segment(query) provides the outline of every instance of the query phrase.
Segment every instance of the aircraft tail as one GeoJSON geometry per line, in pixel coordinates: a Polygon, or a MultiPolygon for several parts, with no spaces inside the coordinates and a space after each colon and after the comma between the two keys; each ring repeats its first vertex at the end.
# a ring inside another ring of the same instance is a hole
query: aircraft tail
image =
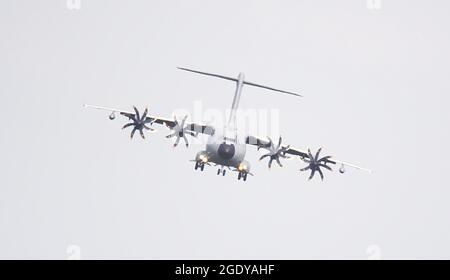
{"type": "Polygon", "coordinates": [[[298,96],[296,97],[301,97],[301,95],[296,93],[286,91],[277,89],[270,87],[246,81],[243,73],[240,73],[237,78],[234,78],[226,76],[194,70],[186,68],[178,67],[178,69],[195,73],[214,77],[232,81],[236,83],[236,89],[233,101],[231,108],[230,117],[228,122],[229,126],[236,127],[236,112],[239,105],[242,89],[244,85],[248,85],[262,88],[291,95],[298,96]]]}

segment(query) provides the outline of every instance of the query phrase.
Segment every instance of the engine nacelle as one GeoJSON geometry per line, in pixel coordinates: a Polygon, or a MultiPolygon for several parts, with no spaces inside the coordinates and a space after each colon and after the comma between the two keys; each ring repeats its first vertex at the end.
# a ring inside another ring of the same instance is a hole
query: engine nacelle
{"type": "Polygon", "coordinates": [[[112,112],[109,116],[110,121],[111,120],[114,120],[116,118],[115,113],[116,112],[112,112]]]}

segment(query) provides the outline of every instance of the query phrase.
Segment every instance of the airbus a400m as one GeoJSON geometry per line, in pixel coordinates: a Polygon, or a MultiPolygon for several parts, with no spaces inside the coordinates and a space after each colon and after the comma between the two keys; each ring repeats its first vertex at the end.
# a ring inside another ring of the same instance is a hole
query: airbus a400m
{"type": "Polygon", "coordinates": [[[155,124],[166,126],[170,131],[166,138],[175,138],[174,146],[178,145],[181,139],[188,146],[188,137],[196,137],[200,134],[206,135],[208,139],[205,149],[198,152],[193,160],[195,170],[204,171],[205,166],[218,166],[217,175],[226,175],[226,169],[237,172],[237,179],[246,181],[248,175],[252,175],[250,162],[246,158],[246,152],[247,146],[255,146],[258,150],[264,148],[267,152],[261,156],[260,160],[268,159],[268,168],[272,167],[274,161],[281,167],[283,166],[281,161],[289,157],[297,157],[306,164],[299,171],[308,171],[311,180],[317,173],[323,181],[324,176],[323,170],[333,171],[332,165],[340,165],[339,172],[344,174],[346,166],[370,172],[370,170],[345,162],[338,160],[331,156],[320,156],[321,148],[314,153],[309,149],[299,149],[289,145],[284,145],[281,136],[275,141],[267,137],[260,137],[253,135],[239,135],[236,122],[236,114],[244,85],[245,86],[253,86],[301,98],[301,94],[277,89],[247,81],[243,73],[239,74],[237,78],[215,74],[184,68],[178,68],[182,70],[227,80],[236,83],[236,88],[227,125],[222,131],[211,125],[192,122],[187,122],[187,116],[180,120],[175,117],[169,118],[149,115],[147,109],[141,114],[135,106],[133,111],[90,105],[84,107],[105,110],[110,112],[109,119],[114,120],[117,113],[129,119],[122,129],[131,129],[130,137],[134,138],[136,131],[145,140],[144,130],[153,130],[155,124]]]}

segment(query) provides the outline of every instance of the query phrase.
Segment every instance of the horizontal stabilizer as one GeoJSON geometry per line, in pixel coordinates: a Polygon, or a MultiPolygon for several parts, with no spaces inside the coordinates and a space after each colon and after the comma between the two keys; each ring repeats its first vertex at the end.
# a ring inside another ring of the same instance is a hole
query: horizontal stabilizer
{"type": "MultiPolygon", "coordinates": [[[[237,83],[239,82],[239,79],[221,75],[210,73],[199,71],[181,67],[177,67],[178,69],[195,73],[205,75],[211,76],[228,80],[233,81],[237,83]]],[[[302,97],[302,95],[292,92],[281,90],[266,86],[243,80],[242,84],[257,87],[263,88],[265,89],[279,92],[296,96],[301,97],[302,97]]]]}
{"type": "Polygon", "coordinates": [[[185,68],[179,67],[177,67],[178,69],[195,73],[211,76],[224,79],[233,81],[237,82],[238,80],[238,79],[221,75],[215,74],[204,72],[199,71],[185,68]]]}
{"type": "Polygon", "coordinates": [[[295,93],[282,90],[277,89],[262,85],[257,84],[250,82],[244,81],[244,84],[249,85],[266,89],[279,92],[288,94],[300,97],[302,97],[302,95],[295,93]]]}

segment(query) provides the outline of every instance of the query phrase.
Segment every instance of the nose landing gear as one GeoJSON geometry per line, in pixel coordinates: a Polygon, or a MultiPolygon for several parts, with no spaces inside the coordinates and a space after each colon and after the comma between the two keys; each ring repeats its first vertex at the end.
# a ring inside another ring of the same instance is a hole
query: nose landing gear
{"type": "Polygon", "coordinates": [[[238,180],[241,180],[242,177],[243,181],[246,181],[247,179],[247,177],[248,173],[246,172],[239,172],[238,175],[238,180]]]}
{"type": "Polygon", "coordinates": [[[226,170],[223,166],[217,170],[217,175],[223,174],[221,175],[224,176],[225,176],[226,172],[226,170]]]}
{"type": "Polygon", "coordinates": [[[201,162],[198,162],[198,160],[195,164],[195,165],[194,169],[196,170],[200,168],[201,171],[205,170],[204,169],[205,164],[201,162]]]}

